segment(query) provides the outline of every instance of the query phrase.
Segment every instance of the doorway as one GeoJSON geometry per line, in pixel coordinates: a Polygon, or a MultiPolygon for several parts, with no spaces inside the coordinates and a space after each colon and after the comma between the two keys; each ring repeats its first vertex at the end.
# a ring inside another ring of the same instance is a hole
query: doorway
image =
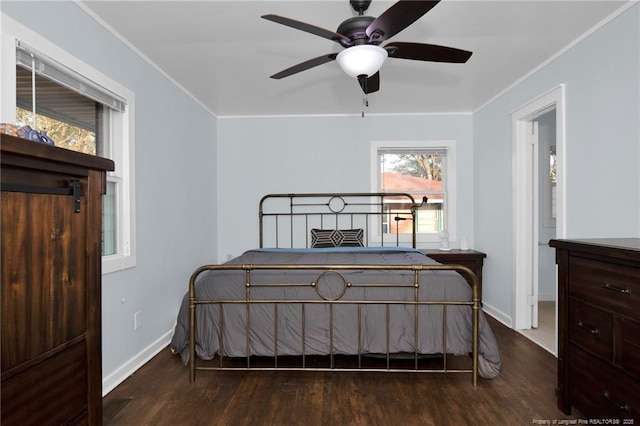
{"type": "Polygon", "coordinates": [[[564,86],[559,86],[512,112],[514,165],[514,245],[515,249],[514,264],[514,280],[515,284],[513,310],[514,328],[550,352],[556,355],[557,331],[556,319],[557,315],[557,285],[555,261],[555,254],[548,244],[550,238],[561,238],[564,234],[564,181],[563,177],[564,145],[564,86]]]}

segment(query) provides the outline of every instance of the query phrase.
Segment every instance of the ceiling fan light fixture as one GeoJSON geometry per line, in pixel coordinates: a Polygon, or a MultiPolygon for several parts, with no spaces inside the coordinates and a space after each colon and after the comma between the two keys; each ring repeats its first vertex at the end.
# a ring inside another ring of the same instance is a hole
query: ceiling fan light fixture
{"type": "Polygon", "coordinates": [[[336,59],[343,71],[351,77],[356,78],[361,75],[371,76],[378,72],[381,67],[388,56],[388,52],[382,47],[375,45],[357,45],[348,48],[342,51],[337,55],[336,59]]]}

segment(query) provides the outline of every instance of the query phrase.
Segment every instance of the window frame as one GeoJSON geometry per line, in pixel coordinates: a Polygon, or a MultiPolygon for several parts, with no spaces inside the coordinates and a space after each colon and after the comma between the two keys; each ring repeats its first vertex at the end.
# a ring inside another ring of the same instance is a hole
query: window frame
{"type": "MultiPolygon", "coordinates": [[[[449,235],[449,241],[456,241],[457,236],[456,193],[456,140],[426,140],[408,141],[392,140],[390,141],[372,141],[370,146],[371,186],[371,192],[382,192],[379,162],[379,151],[384,150],[438,150],[446,150],[444,173],[445,173],[444,204],[445,227],[449,235]]],[[[416,233],[416,245],[427,245],[433,243],[440,243],[439,233],[416,233]]],[[[411,234],[400,234],[400,243],[411,244],[411,234]]],[[[380,240],[379,236],[371,235],[372,241],[380,240]]],[[[422,196],[416,198],[416,203],[421,203],[422,196]]]]}
{"type": "Polygon", "coordinates": [[[0,122],[15,123],[16,109],[16,44],[19,40],[59,63],[128,101],[125,113],[112,114],[110,133],[109,153],[103,154],[115,162],[115,171],[107,173],[107,181],[118,183],[116,253],[112,255],[102,256],[102,275],[107,274],[136,266],[135,216],[134,148],[135,96],[133,92],[105,75],[15,20],[0,11],[0,43],[1,49],[0,64],[0,122]]]}

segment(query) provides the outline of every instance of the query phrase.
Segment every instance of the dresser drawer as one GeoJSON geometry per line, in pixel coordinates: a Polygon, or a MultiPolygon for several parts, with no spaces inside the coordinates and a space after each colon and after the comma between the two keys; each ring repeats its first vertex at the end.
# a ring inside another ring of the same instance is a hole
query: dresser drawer
{"type": "Polygon", "coordinates": [[[575,299],[569,299],[569,340],[610,361],[612,360],[613,352],[613,318],[611,314],[594,308],[575,299]]]}
{"type": "Polygon", "coordinates": [[[632,379],[605,362],[591,355],[574,345],[569,344],[569,392],[571,405],[576,406],[586,416],[594,418],[640,419],[640,383],[632,379]]]}
{"type": "Polygon", "coordinates": [[[640,320],[640,273],[640,268],[626,266],[574,256],[569,256],[569,295],[589,302],[623,315],[640,320]]]}
{"type": "Polygon", "coordinates": [[[638,380],[640,380],[640,324],[622,319],[620,319],[617,324],[616,353],[616,358],[615,362],[632,375],[638,380]]]}

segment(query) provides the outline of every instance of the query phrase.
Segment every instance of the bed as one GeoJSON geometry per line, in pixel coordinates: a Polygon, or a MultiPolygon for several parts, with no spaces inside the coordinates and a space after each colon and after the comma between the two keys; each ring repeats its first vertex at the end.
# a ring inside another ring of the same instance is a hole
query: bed
{"type": "Polygon", "coordinates": [[[489,379],[498,375],[502,367],[502,359],[494,336],[481,309],[477,276],[465,266],[439,264],[416,249],[417,214],[426,201],[417,204],[411,195],[402,193],[350,193],[346,194],[270,194],[261,199],[259,205],[259,246],[222,264],[202,266],[193,272],[179,311],[170,347],[189,367],[191,382],[197,370],[314,370],[469,373],[475,386],[479,377],[489,379]]]}

